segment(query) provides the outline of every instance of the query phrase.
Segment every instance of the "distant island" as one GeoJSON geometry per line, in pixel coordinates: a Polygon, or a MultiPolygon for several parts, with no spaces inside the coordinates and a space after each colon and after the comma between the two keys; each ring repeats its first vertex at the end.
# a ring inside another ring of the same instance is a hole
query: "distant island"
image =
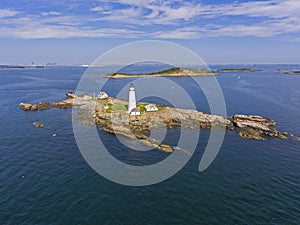
{"type": "Polygon", "coordinates": [[[25,67],[26,66],[12,65],[0,65],[0,69],[4,70],[7,69],[24,69],[25,67]]]}
{"type": "Polygon", "coordinates": [[[44,68],[44,65],[28,65],[24,66],[18,65],[0,65],[0,70],[7,70],[12,69],[12,70],[16,69],[20,69],[33,68],[44,68]]]}
{"type": "Polygon", "coordinates": [[[296,75],[300,75],[300,71],[290,71],[288,72],[283,73],[285,74],[296,75]]]}
{"type": "Polygon", "coordinates": [[[150,76],[174,76],[178,77],[183,76],[214,76],[218,75],[215,72],[215,71],[207,69],[191,68],[179,68],[175,67],[177,68],[171,68],[169,69],[156,72],[146,73],[136,74],[138,73],[123,73],[119,72],[111,74],[108,74],[107,77],[114,78],[124,78],[131,77],[150,76]]]}
{"type": "Polygon", "coordinates": [[[233,68],[229,68],[227,69],[219,69],[218,72],[224,72],[222,73],[226,72],[224,73],[228,72],[232,72],[236,73],[243,72],[256,72],[260,71],[259,69],[243,68],[239,69],[233,68]]]}

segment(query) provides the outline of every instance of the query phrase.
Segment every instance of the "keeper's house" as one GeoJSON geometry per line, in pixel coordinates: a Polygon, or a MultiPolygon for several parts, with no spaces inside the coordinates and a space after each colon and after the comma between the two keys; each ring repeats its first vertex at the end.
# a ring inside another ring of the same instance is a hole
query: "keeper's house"
{"type": "Polygon", "coordinates": [[[156,105],[152,104],[149,104],[144,107],[147,112],[156,111],[158,111],[158,109],[156,105]]]}
{"type": "Polygon", "coordinates": [[[130,113],[130,117],[131,116],[135,115],[136,116],[140,115],[140,107],[135,107],[137,108],[133,108],[130,113]]]}

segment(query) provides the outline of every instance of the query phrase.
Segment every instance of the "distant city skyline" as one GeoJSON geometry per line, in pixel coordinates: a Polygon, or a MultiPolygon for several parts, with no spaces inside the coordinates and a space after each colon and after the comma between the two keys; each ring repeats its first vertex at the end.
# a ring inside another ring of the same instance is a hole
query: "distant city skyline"
{"type": "Polygon", "coordinates": [[[176,0],[113,0],[109,1],[99,0],[72,0],[60,1],[56,0],[39,2],[30,0],[9,1],[3,0],[0,4],[0,64],[29,64],[33,62],[37,64],[46,63],[71,64],[91,64],[94,60],[107,51],[120,45],[131,42],[145,40],[158,40],[169,41],[183,46],[190,49],[196,53],[208,64],[275,64],[279,63],[288,64],[300,64],[300,0],[294,0],[217,0],[186,1],[176,0]]]}

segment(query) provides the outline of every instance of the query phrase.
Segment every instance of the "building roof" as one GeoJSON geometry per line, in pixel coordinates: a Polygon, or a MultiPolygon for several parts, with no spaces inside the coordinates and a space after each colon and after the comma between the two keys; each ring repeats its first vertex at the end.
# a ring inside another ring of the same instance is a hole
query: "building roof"
{"type": "Polygon", "coordinates": [[[129,90],[134,90],[135,88],[132,82],[129,87],[129,90]]]}
{"type": "Polygon", "coordinates": [[[147,110],[152,110],[150,109],[154,110],[158,110],[158,107],[156,105],[152,104],[149,104],[145,106],[146,111],[147,110]]]}
{"type": "Polygon", "coordinates": [[[135,107],[137,108],[134,108],[130,111],[133,112],[140,112],[140,107],[135,107]]]}

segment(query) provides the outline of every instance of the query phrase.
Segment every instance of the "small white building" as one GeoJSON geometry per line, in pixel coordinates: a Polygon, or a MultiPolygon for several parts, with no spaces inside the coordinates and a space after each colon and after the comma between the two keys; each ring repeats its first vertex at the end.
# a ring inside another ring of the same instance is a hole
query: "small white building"
{"type": "Polygon", "coordinates": [[[99,99],[104,99],[108,98],[108,94],[106,92],[102,91],[100,93],[99,91],[98,98],[99,99]]]}
{"type": "Polygon", "coordinates": [[[136,115],[134,116],[140,115],[140,107],[135,107],[137,108],[133,108],[130,113],[130,116],[136,115]]]}
{"type": "Polygon", "coordinates": [[[108,105],[104,105],[104,109],[108,109],[110,107],[108,105]]]}
{"type": "Polygon", "coordinates": [[[144,107],[147,112],[156,111],[158,111],[158,109],[156,105],[152,104],[149,104],[144,107]]]}

